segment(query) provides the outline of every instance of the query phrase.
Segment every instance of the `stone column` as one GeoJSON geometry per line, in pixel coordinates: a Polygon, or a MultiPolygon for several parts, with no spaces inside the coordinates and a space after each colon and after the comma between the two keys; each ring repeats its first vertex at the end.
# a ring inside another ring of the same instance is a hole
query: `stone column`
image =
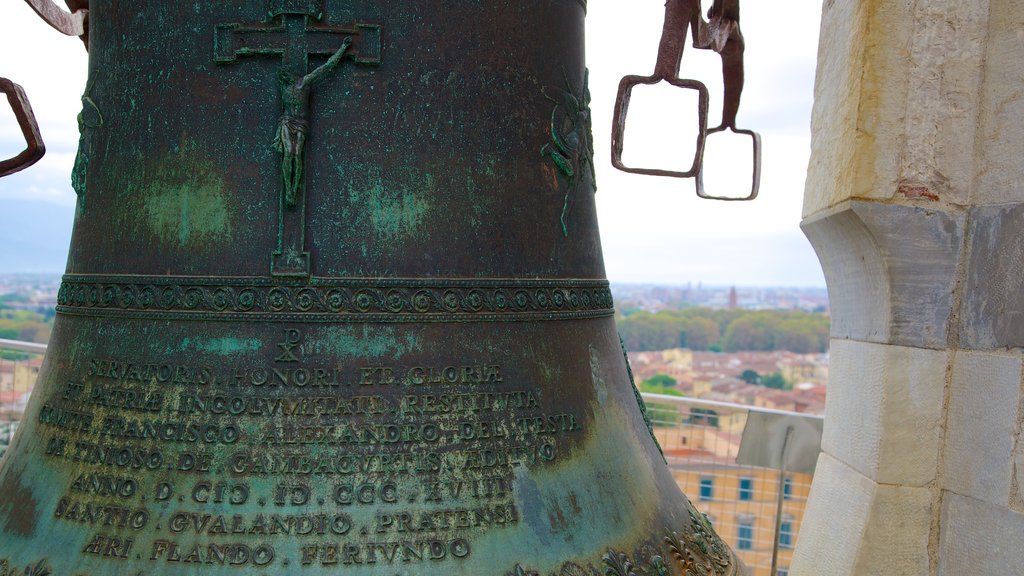
{"type": "Polygon", "coordinates": [[[803,227],[818,253],[828,282],[832,311],[832,363],[823,448],[790,574],[802,576],[930,575],[944,576],[1024,574],[1024,438],[1022,434],[1022,348],[1024,344],[1024,0],[825,0],[812,121],[812,153],[805,194],[803,227]]]}

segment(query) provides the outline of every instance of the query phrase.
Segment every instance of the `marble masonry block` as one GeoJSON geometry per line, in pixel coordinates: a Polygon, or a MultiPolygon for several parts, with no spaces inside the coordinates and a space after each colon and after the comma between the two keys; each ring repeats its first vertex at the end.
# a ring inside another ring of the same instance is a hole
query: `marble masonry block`
{"type": "Polygon", "coordinates": [[[960,347],[979,350],[1002,348],[1024,347],[1024,232],[1024,204],[1008,204],[997,206],[980,206],[971,209],[970,214],[968,259],[962,308],[959,318],[960,347]]]}
{"type": "Polygon", "coordinates": [[[901,161],[897,197],[938,200],[958,205],[966,204],[974,173],[974,156],[980,86],[985,74],[985,40],[989,22],[989,0],[931,0],[915,3],[913,11],[914,29],[904,58],[910,63],[908,74],[910,89],[905,97],[906,114],[901,145],[888,151],[901,156],[901,161]]]}
{"type": "Polygon", "coordinates": [[[840,209],[805,221],[800,225],[816,253],[821,264],[828,288],[831,313],[831,334],[833,338],[849,338],[877,342],[887,341],[889,336],[891,312],[887,271],[869,230],[850,206],[846,205],[840,209]]]}
{"type": "Polygon", "coordinates": [[[999,506],[955,494],[945,493],[943,499],[941,519],[941,532],[938,565],[938,576],[963,576],[972,575],[1014,576],[1024,574],[1024,515],[999,506]]]}
{"type": "Polygon", "coordinates": [[[961,213],[905,205],[860,201],[852,201],[805,221],[801,226],[818,254],[827,281],[832,312],[832,337],[928,348],[943,349],[948,346],[948,333],[953,291],[963,235],[965,216],[961,213]]]}
{"type": "Polygon", "coordinates": [[[825,2],[820,29],[811,124],[811,153],[804,197],[803,216],[807,217],[829,207],[841,197],[853,165],[860,91],[860,65],[863,60],[863,32],[866,16],[864,7],[856,2],[825,2]]]}
{"type": "Polygon", "coordinates": [[[828,0],[823,11],[812,123],[812,153],[806,184],[803,213],[806,218],[850,199],[910,199],[965,204],[974,178],[979,93],[983,80],[988,81],[985,38],[989,25],[989,1],[931,0],[924,2],[881,0],[828,0]]]}
{"type": "Polygon", "coordinates": [[[822,449],[868,478],[880,483],[925,487],[936,479],[941,446],[947,358],[947,352],[832,339],[830,377],[822,449]]]}
{"type": "Polygon", "coordinates": [[[1014,448],[1021,383],[1021,359],[1018,353],[995,354],[960,351],[955,356],[947,416],[942,487],[949,491],[1000,506],[1009,506],[1014,463],[1014,448]]]}
{"type": "Polygon", "coordinates": [[[888,147],[897,145],[898,131],[893,129],[902,125],[908,84],[906,72],[905,44],[913,28],[909,3],[884,0],[839,0],[824,2],[820,34],[815,89],[815,101],[812,111],[812,151],[805,192],[803,214],[809,216],[852,197],[871,196],[873,190],[882,190],[882,196],[890,195],[896,186],[898,156],[888,152],[888,147]]]}
{"type": "Polygon", "coordinates": [[[976,184],[970,201],[975,205],[1024,202],[1024,163],[1020,160],[1024,148],[1024,99],[1021,92],[1024,82],[1024,0],[989,0],[989,21],[984,82],[980,91],[980,104],[977,108],[979,123],[976,145],[976,184]]]}
{"type": "Polygon", "coordinates": [[[870,513],[870,502],[877,484],[827,454],[821,453],[816,467],[815,475],[801,527],[797,546],[792,559],[790,573],[794,576],[846,575],[850,574],[862,542],[870,513]]]}
{"type": "Polygon", "coordinates": [[[928,546],[932,513],[932,492],[928,489],[876,484],[823,452],[819,460],[790,573],[795,576],[914,576],[928,574],[928,546]]]}
{"type": "Polygon", "coordinates": [[[861,549],[854,568],[851,573],[860,576],[914,576],[927,574],[929,566],[928,545],[932,528],[933,492],[929,489],[880,484],[876,488],[875,496],[871,504],[869,519],[861,549]]]}

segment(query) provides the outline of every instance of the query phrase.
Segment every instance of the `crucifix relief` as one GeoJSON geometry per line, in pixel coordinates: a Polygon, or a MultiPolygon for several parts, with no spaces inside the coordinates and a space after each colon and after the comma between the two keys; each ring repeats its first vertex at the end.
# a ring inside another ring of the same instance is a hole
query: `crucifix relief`
{"type": "Polygon", "coordinates": [[[306,203],[305,199],[304,152],[308,142],[309,125],[313,118],[310,108],[310,93],[314,86],[330,74],[346,57],[361,65],[376,65],[380,63],[381,41],[381,26],[370,24],[332,25],[320,21],[324,15],[317,2],[288,0],[277,0],[270,10],[268,22],[250,24],[234,23],[218,24],[215,31],[215,63],[230,64],[245,56],[270,56],[282,58],[282,65],[278,75],[281,111],[273,142],[274,148],[281,153],[281,188],[278,245],[271,257],[271,275],[275,277],[305,277],[310,275],[310,256],[306,249],[305,226],[306,203]],[[310,71],[309,59],[310,55],[329,56],[326,62],[310,71]]]}

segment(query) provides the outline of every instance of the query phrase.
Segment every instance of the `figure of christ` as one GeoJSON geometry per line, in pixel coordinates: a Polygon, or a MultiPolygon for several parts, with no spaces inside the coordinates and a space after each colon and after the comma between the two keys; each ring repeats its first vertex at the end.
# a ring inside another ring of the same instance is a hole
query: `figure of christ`
{"type": "Polygon", "coordinates": [[[273,145],[275,149],[282,153],[282,173],[285,195],[285,205],[292,210],[296,206],[303,176],[303,153],[309,125],[309,101],[311,88],[337,66],[352,43],[352,38],[346,37],[337,51],[322,65],[303,76],[294,73],[285,66],[279,74],[280,89],[283,110],[273,145]]]}

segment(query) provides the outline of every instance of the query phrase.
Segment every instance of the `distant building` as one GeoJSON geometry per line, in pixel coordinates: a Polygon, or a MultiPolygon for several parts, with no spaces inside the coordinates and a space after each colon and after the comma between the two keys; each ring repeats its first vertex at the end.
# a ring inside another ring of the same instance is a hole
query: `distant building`
{"type": "Polygon", "coordinates": [[[699,282],[695,288],[691,283],[684,286],[668,286],[614,283],[611,288],[616,302],[626,303],[628,308],[637,308],[651,312],[697,306],[713,308],[737,308],[757,310],[767,309],[812,311],[828,313],[828,297],[826,288],[763,288],[749,287],[741,290],[734,286],[705,286],[699,282]],[[730,296],[735,291],[735,297],[730,296]]]}
{"type": "Polygon", "coordinates": [[[676,389],[688,396],[705,399],[813,414],[823,414],[825,404],[825,386],[828,375],[828,354],[797,354],[785,351],[720,353],[710,352],[695,352],[684,348],[659,351],[633,353],[629,355],[635,378],[639,382],[658,374],[666,374],[677,381],[676,389]],[[778,371],[793,386],[793,390],[776,390],[741,380],[746,371],[754,371],[761,377],[778,371]]]}
{"type": "Polygon", "coordinates": [[[0,360],[0,391],[8,391],[22,393],[31,391],[36,382],[42,362],[42,356],[24,360],[15,361],[5,360],[0,360]]]}
{"type": "Polygon", "coordinates": [[[656,429],[657,436],[676,481],[682,490],[709,519],[717,532],[752,570],[752,576],[770,576],[778,492],[783,491],[783,505],[779,539],[779,569],[788,569],[804,513],[812,476],[807,474],[787,473],[780,487],[778,471],[737,465],[732,455],[738,452],[740,432],[729,433],[702,426],[684,426],[674,429],[656,429]]]}

